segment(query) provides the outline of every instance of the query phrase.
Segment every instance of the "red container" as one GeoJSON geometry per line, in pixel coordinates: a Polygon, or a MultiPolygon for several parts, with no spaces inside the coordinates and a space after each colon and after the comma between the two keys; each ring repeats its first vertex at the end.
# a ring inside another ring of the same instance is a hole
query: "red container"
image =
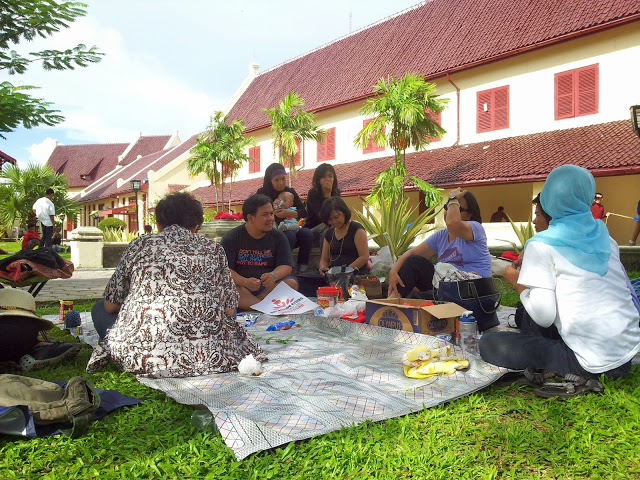
{"type": "Polygon", "coordinates": [[[327,308],[335,306],[342,297],[342,293],[340,287],[330,286],[325,287],[319,287],[316,294],[317,298],[317,302],[319,306],[323,308],[327,308]]]}

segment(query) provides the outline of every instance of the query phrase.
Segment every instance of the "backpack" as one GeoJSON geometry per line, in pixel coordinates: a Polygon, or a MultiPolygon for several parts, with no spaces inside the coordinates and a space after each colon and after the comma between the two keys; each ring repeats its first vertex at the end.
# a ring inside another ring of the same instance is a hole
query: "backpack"
{"type": "MultiPolygon", "coordinates": [[[[90,380],[77,376],[70,379],[64,387],[52,382],[39,379],[3,373],[0,377],[0,406],[27,406],[36,425],[61,424],[67,424],[71,428],[58,428],[61,432],[72,438],[76,438],[85,433],[93,415],[99,407],[101,399],[96,389],[90,380]]],[[[0,427],[3,420],[0,416],[0,427]]]]}

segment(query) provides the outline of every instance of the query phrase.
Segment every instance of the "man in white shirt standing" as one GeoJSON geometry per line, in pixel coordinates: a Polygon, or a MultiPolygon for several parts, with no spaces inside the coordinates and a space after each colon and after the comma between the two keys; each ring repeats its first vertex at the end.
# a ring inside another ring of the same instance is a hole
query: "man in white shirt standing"
{"type": "Polygon", "coordinates": [[[52,247],[52,241],[53,227],[55,223],[55,207],[52,201],[54,194],[54,190],[48,187],[44,197],[38,199],[34,204],[32,208],[34,212],[41,224],[43,229],[41,241],[39,247],[52,247]]]}

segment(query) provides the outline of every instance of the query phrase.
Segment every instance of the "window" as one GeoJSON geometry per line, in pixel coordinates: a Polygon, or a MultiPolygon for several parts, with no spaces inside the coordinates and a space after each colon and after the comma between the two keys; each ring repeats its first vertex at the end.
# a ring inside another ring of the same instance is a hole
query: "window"
{"type": "MultiPolygon", "coordinates": [[[[367,145],[363,150],[363,154],[369,153],[383,151],[385,150],[385,146],[379,146],[374,142],[373,141],[371,137],[370,137],[367,145]]],[[[369,123],[370,123],[372,119],[368,119],[363,121],[363,127],[364,127],[369,123]]]]}
{"type": "Polygon", "coordinates": [[[249,155],[250,159],[249,164],[249,173],[260,173],[260,148],[258,145],[257,147],[253,147],[249,149],[249,155]]]}
{"type": "Polygon", "coordinates": [[[321,162],[335,159],[335,127],[327,129],[325,134],[324,141],[317,143],[317,161],[321,162]]]}
{"type": "Polygon", "coordinates": [[[505,86],[477,92],[477,133],[486,132],[495,130],[504,129],[509,127],[509,87],[505,86]]]}
{"type": "Polygon", "coordinates": [[[555,95],[554,108],[554,116],[556,120],[594,114],[598,113],[598,64],[559,73],[554,75],[554,91],[555,95]]]}
{"type": "Polygon", "coordinates": [[[301,155],[302,151],[301,142],[299,138],[296,139],[297,152],[294,156],[294,165],[296,166],[300,166],[301,164],[301,155]]]}
{"type": "MultiPolygon", "coordinates": [[[[441,112],[439,113],[435,113],[431,111],[428,109],[426,109],[426,113],[430,114],[432,119],[440,125],[441,125],[441,112]]],[[[432,138],[434,137],[430,138],[431,143],[432,142],[437,142],[441,140],[441,138],[439,137],[432,138]]]]}

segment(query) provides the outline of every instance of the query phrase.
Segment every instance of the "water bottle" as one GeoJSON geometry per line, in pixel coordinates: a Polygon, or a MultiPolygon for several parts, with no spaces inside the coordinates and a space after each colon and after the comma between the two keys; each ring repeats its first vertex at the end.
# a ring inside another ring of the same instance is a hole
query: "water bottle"
{"type": "Polygon", "coordinates": [[[218,429],[213,416],[208,409],[195,409],[191,416],[191,423],[196,429],[208,431],[212,431],[216,432],[218,429]]]}
{"type": "Polygon", "coordinates": [[[477,339],[477,322],[471,311],[465,311],[461,316],[459,320],[459,344],[465,353],[477,355],[478,354],[477,339]]]}

